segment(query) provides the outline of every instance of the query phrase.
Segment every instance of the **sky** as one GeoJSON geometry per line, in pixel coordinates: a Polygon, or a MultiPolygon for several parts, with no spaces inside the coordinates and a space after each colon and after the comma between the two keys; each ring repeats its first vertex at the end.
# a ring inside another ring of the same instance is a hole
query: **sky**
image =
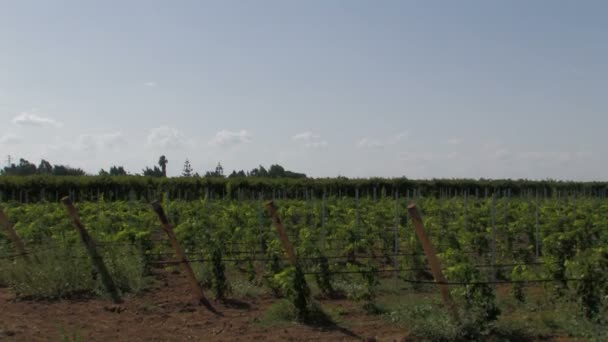
{"type": "Polygon", "coordinates": [[[187,157],[198,174],[213,169],[219,161],[228,172],[276,163],[314,177],[323,177],[496,178],[607,180],[608,76],[608,2],[600,0],[425,1],[356,0],[164,1],[0,0],[0,165],[5,166],[8,156],[80,167],[91,173],[120,164],[133,174],[155,164],[162,153],[168,157],[168,175],[179,175],[187,157]]]}

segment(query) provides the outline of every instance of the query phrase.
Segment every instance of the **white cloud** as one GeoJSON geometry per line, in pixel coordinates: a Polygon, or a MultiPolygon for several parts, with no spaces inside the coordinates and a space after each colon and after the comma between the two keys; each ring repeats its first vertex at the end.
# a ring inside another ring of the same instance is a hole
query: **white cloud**
{"type": "Polygon", "coordinates": [[[215,136],[209,143],[211,146],[226,147],[234,146],[249,143],[253,140],[250,134],[247,130],[241,130],[237,132],[230,131],[226,130],[222,130],[217,132],[215,136]]]}
{"type": "Polygon", "coordinates": [[[397,144],[409,135],[408,131],[404,131],[384,139],[377,139],[373,138],[365,137],[358,142],[357,146],[364,148],[382,148],[393,145],[397,144]]]}
{"type": "Polygon", "coordinates": [[[544,164],[551,163],[565,164],[573,162],[591,158],[592,156],[591,152],[585,151],[571,152],[567,151],[555,152],[557,151],[547,152],[529,151],[527,152],[521,152],[517,154],[517,158],[527,162],[546,163],[544,164]]]}
{"type": "Polygon", "coordinates": [[[320,139],[320,135],[312,133],[313,132],[307,131],[305,132],[299,133],[293,136],[292,139],[292,140],[297,141],[310,141],[316,139],[320,139]]]}
{"type": "Polygon", "coordinates": [[[375,148],[380,148],[386,146],[386,144],[378,140],[373,139],[369,138],[364,138],[360,140],[357,145],[360,147],[375,148]]]}
{"type": "Polygon", "coordinates": [[[447,140],[447,143],[451,145],[458,145],[462,144],[462,139],[457,138],[454,138],[447,140]]]}
{"type": "Polygon", "coordinates": [[[589,151],[579,151],[575,153],[575,156],[578,158],[584,159],[585,158],[590,158],[594,155],[589,151]]]}
{"type": "Polygon", "coordinates": [[[179,148],[188,144],[184,136],[178,129],[166,126],[159,126],[161,127],[154,128],[150,130],[147,139],[147,145],[151,147],[168,148],[179,148]]]}
{"type": "Polygon", "coordinates": [[[491,155],[492,159],[501,160],[505,160],[509,159],[512,155],[512,154],[509,149],[504,148],[500,148],[494,151],[493,151],[491,155]]]}
{"type": "Polygon", "coordinates": [[[24,112],[12,119],[13,123],[20,126],[40,126],[38,127],[46,126],[61,127],[63,124],[53,119],[39,116],[36,114],[28,112],[24,112]]]}
{"type": "Polygon", "coordinates": [[[110,133],[106,133],[97,135],[93,135],[87,134],[80,135],[74,147],[78,150],[90,151],[108,149],[113,149],[121,146],[126,144],[126,140],[124,135],[120,132],[114,132],[110,133]]]}
{"type": "Polygon", "coordinates": [[[464,156],[458,152],[437,153],[431,152],[406,152],[399,155],[400,160],[413,163],[420,163],[443,162],[453,161],[463,159],[464,156]]]}
{"type": "Polygon", "coordinates": [[[158,84],[154,81],[147,81],[149,82],[145,82],[144,85],[144,86],[149,87],[156,87],[157,85],[158,84]]]}
{"type": "Polygon", "coordinates": [[[308,148],[323,148],[328,146],[328,142],[324,140],[320,140],[322,141],[318,141],[308,142],[303,145],[308,148]]]}
{"type": "Polygon", "coordinates": [[[588,151],[562,151],[512,150],[497,142],[490,142],[483,145],[480,152],[479,159],[493,162],[514,163],[539,166],[554,166],[570,164],[579,161],[592,158],[593,154],[588,151]]]}
{"type": "Polygon", "coordinates": [[[18,136],[14,134],[8,133],[10,134],[5,134],[4,136],[0,137],[0,145],[14,145],[18,144],[22,142],[22,139],[18,136]]]}
{"type": "Polygon", "coordinates": [[[400,141],[405,138],[410,134],[406,130],[395,135],[391,138],[389,142],[393,143],[394,144],[398,143],[400,141]]]}
{"type": "Polygon", "coordinates": [[[430,162],[441,158],[441,156],[431,153],[405,153],[400,156],[400,159],[408,162],[415,163],[426,162],[430,162]]]}
{"type": "Polygon", "coordinates": [[[323,148],[327,146],[328,142],[319,135],[309,131],[299,133],[293,136],[292,135],[292,140],[296,142],[301,143],[304,147],[309,148],[323,148]]]}
{"type": "Polygon", "coordinates": [[[127,141],[122,132],[110,132],[112,133],[94,134],[82,134],[77,137],[75,141],[59,141],[53,144],[45,144],[42,150],[54,153],[76,153],[80,155],[83,153],[93,155],[100,151],[109,150],[116,150],[127,145],[127,141]]]}

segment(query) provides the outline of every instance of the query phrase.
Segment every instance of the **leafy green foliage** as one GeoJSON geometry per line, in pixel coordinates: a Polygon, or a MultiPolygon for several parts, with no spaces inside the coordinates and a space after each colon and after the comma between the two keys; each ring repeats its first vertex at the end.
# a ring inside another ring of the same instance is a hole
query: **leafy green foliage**
{"type": "MultiPolygon", "coordinates": [[[[192,190],[202,185],[216,184],[218,193],[225,190],[226,182],[206,183],[194,178],[178,182],[159,178],[144,186],[175,186],[184,198],[189,191],[189,201],[176,200],[162,192],[164,208],[179,240],[190,257],[207,261],[193,265],[200,281],[218,294],[239,287],[240,292],[257,293],[252,284],[263,280],[278,298],[286,296],[300,318],[311,310],[310,296],[315,290],[303,286],[304,273],[315,272],[317,288],[326,295],[343,292],[348,298],[376,304],[387,274],[382,272],[397,263],[399,280],[433,281],[422,248],[409,222],[403,198],[395,209],[395,199],[380,196],[376,199],[362,190],[359,201],[349,197],[328,196],[323,204],[317,199],[309,201],[278,199],[277,203],[289,237],[300,257],[301,274],[285,267],[286,259],[277,234],[258,201],[218,200],[192,190]],[[232,271],[245,269],[247,282],[232,278],[232,271]],[[395,256],[394,225],[398,223],[398,251],[403,254],[395,256]],[[224,259],[234,259],[235,268],[226,263],[224,259]]],[[[498,199],[494,205],[490,198],[450,198],[418,197],[417,203],[422,212],[428,235],[438,251],[448,281],[474,282],[479,283],[452,287],[458,300],[470,315],[469,326],[490,329],[500,314],[493,287],[482,283],[493,279],[524,282],[536,279],[557,279],[547,285],[557,299],[577,303],[590,321],[601,321],[606,309],[606,245],[608,241],[608,202],[594,198],[540,200],[539,205],[538,235],[540,248],[538,260],[535,255],[536,223],[536,202],[530,198],[498,199]]],[[[108,268],[121,270],[115,276],[123,292],[135,292],[146,284],[140,274],[146,263],[170,259],[172,252],[148,203],[140,192],[132,201],[106,201],[106,195],[121,198],[123,192],[111,190],[114,185],[121,184],[120,189],[130,189],[131,181],[144,178],[116,176],[106,184],[110,190],[94,202],[76,202],[84,224],[106,251],[123,243],[132,249],[122,252],[134,257],[123,260],[118,252],[108,256],[108,268]]],[[[40,292],[42,296],[65,297],[83,290],[99,294],[97,282],[84,253],[80,261],[60,257],[77,247],[82,249],[78,235],[61,205],[50,202],[23,205],[10,201],[3,207],[31,251],[40,250],[39,256],[48,261],[39,284],[54,284],[51,290],[27,288],[27,278],[19,280],[18,267],[12,262],[0,262],[0,282],[9,284],[25,295],[40,292]],[[43,254],[42,247],[55,244],[69,246],[55,257],[43,254]],[[54,267],[61,269],[52,274],[54,267]]],[[[511,289],[522,305],[530,305],[530,294],[525,291],[527,284],[514,284],[511,289]]],[[[5,236],[0,233],[0,257],[16,253],[5,236]]],[[[230,196],[238,197],[239,183],[231,183],[230,196]]],[[[411,284],[417,290],[432,289],[431,285],[411,284]]]]}
{"type": "Polygon", "coordinates": [[[280,273],[276,274],[274,278],[277,283],[290,300],[296,311],[296,319],[304,321],[309,317],[309,307],[311,302],[310,291],[302,270],[300,266],[298,265],[294,267],[289,267],[280,273]]]}
{"type": "MultiPolygon", "coordinates": [[[[82,246],[73,244],[66,246],[59,244],[41,245],[34,261],[27,263],[19,259],[13,261],[1,260],[0,267],[3,271],[0,275],[0,282],[7,284],[21,297],[50,299],[67,298],[84,295],[95,295],[108,296],[99,276],[94,270],[90,261],[82,246]]],[[[137,293],[145,287],[144,266],[142,258],[129,246],[123,246],[104,250],[102,255],[110,273],[118,289],[125,293],[137,293]]]]}

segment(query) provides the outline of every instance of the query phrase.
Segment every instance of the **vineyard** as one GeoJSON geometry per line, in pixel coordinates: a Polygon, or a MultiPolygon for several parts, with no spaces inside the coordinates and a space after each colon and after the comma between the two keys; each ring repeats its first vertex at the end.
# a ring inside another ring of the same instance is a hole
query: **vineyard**
{"type": "MultiPolygon", "coordinates": [[[[14,305],[36,305],[43,302],[51,308],[57,300],[81,300],[106,302],[113,313],[160,290],[183,284],[186,297],[178,297],[183,305],[200,290],[207,307],[186,307],[211,320],[201,336],[222,340],[229,338],[225,329],[215,330],[237,311],[246,312],[245,328],[265,336],[283,322],[300,322],[284,330],[308,328],[322,340],[365,339],[457,340],[486,339],[607,339],[608,316],[608,202],[603,191],[590,188],[586,195],[555,191],[503,191],[435,191],[431,197],[420,192],[383,189],[337,193],[315,196],[303,191],[299,199],[284,198],[278,194],[252,192],[216,198],[202,190],[174,200],[165,194],[154,212],[145,189],[112,200],[91,188],[80,193],[91,194],[89,200],[75,200],[75,213],[69,213],[70,199],[58,202],[52,190],[27,204],[6,197],[2,209],[24,245],[20,246],[9,234],[0,234],[0,285],[10,292],[14,305]],[[426,246],[411,214],[420,212],[422,229],[432,248],[426,246]],[[196,284],[187,281],[188,269],[193,270],[196,284]],[[84,238],[77,222],[90,234],[91,240],[84,238]],[[366,321],[376,321],[374,328],[362,328],[366,321]],[[439,277],[434,265],[435,252],[440,265],[439,277]],[[170,238],[174,232],[177,244],[170,238]]],[[[17,339],[30,337],[26,329],[0,319],[0,329],[9,329],[17,339]]],[[[243,330],[230,338],[254,339],[243,330]]],[[[92,331],[87,338],[100,339],[92,331]]],[[[277,341],[288,337],[276,335],[277,341]]]]}
{"type": "Polygon", "coordinates": [[[535,196],[538,192],[543,197],[608,197],[608,182],[581,182],[559,181],[446,179],[428,180],[413,180],[405,178],[375,178],[363,179],[333,178],[307,178],[301,179],[254,177],[241,178],[207,177],[178,177],[172,178],[137,176],[63,176],[59,177],[42,175],[22,176],[3,175],[0,179],[0,201],[16,201],[22,203],[45,201],[58,202],[61,196],[68,194],[73,200],[84,201],[97,201],[102,198],[106,201],[127,201],[135,199],[145,199],[149,201],[164,196],[172,200],[197,200],[201,198],[207,198],[211,200],[257,200],[262,193],[266,198],[279,199],[296,199],[307,200],[324,196],[333,197],[368,198],[393,197],[397,193],[404,195],[441,198],[456,196],[487,197],[494,193],[512,197],[526,197],[535,196]]]}

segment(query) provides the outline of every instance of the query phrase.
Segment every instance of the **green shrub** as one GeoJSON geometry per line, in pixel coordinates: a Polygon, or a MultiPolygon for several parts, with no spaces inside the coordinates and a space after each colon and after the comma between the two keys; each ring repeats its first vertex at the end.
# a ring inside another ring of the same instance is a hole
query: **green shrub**
{"type": "Polygon", "coordinates": [[[225,266],[222,260],[222,253],[220,247],[215,247],[212,257],[213,269],[213,290],[216,298],[221,300],[224,299],[226,294],[229,289],[229,285],[226,278],[225,271],[225,266]]]}
{"type": "MultiPolygon", "coordinates": [[[[18,296],[37,299],[49,299],[68,298],[80,295],[95,295],[106,296],[107,294],[88,257],[83,247],[79,245],[63,246],[57,244],[38,246],[39,252],[35,254],[35,260],[29,263],[19,260],[8,261],[4,259],[0,264],[0,282],[5,283],[15,291],[18,296]]],[[[111,275],[118,289],[123,292],[137,293],[145,286],[143,259],[129,246],[121,246],[110,249],[105,249],[100,251],[111,275]]]]}
{"type": "Polygon", "coordinates": [[[3,261],[1,265],[3,281],[14,290],[17,296],[40,299],[46,299],[67,298],[83,292],[92,294],[95,287],[95,281],[92,276],[93,269],[82,248],[66,249],[46,249],[41,247],[40,252],[36,254],[37,262],[26,263],[21,260],[3,261]]]}

